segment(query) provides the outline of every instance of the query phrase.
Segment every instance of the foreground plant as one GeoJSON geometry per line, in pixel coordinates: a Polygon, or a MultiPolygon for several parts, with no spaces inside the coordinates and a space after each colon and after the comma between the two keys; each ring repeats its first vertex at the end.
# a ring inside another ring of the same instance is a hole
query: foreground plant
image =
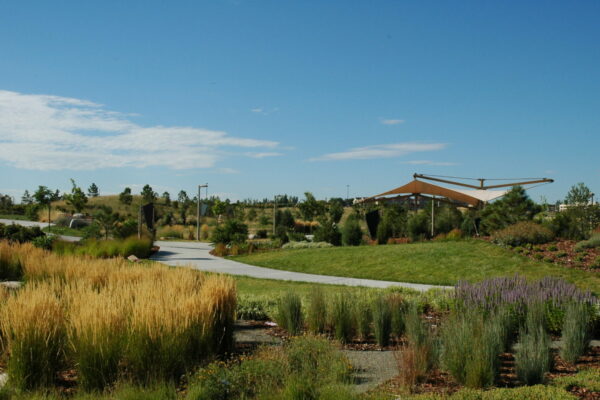
{"type": "Polygon", "coordinates": [[[278,301],[277,317],[277,321],[280,326],[288,331],[291,335],[296,336],[302,331],[303,325],[302,303],[300,298],[296,293],[288,292],[278,301]]]}
{"type": "Polygon", "coordinates": [[[570,363],[574,363],[581,356],[585,353],[589,345],[591,327],[592,323],[592,313],[589,306],[581,303],[573,302],[568,305],[566,309],[565,318],[562,330],[562,345],[560,351],[560,355],[562,359],[570,363]]]}
{"type": "Polygon", "coordinates": [[[544,382],[546,373],[550,370],[552,362],[552,356],[550,352],[550,337],[545,328],[542,305],[538,305],[530,308],[527,316],[525,325],[520,329],[519,338],[519,345],[515,353],[515,365],[518,378],[524,383],[528,385],[540,384],[544,382]]]}

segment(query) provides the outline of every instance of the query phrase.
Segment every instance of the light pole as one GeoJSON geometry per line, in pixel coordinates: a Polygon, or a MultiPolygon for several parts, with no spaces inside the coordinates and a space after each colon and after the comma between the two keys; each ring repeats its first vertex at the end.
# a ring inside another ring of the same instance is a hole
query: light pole
{"type": "Polygon", "coordinates": [[[203,185],[198,185],[198,189],[197,206],[197,239],[199,242],[200,238],[200,206],[201,192],[201,188],[206,187],[204,188],[208,188],[208,184],[207,183],[203,185]]]}
{"type": "Polygon", "coordinates": [[[349,198],[349,189],[350,185],[348,184],[345,186],[347,187],[347,191],[346,202],[348,202],[349,198]]]}

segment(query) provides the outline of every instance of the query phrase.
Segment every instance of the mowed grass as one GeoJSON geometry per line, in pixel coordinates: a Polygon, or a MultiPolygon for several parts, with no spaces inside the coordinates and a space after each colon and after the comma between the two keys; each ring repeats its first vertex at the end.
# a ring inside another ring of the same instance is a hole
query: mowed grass
{"type": "Polygon", "coordinates": [[[560,277],[576,284],[581,288],[590,290],[596,294],[600,293],[600,272],[578,270],[548,263],[535,261],[498,246],[479,240],[469,240],[454,242],[429,242],[397,245],[346,247],[315,249],[285,250],[234,257],[235,261],[270,268],[326,275],[440,285],[454,285],[460,280],[475,282],[491,277],[521,275],[534,279],[539,279],[548,276],[560,277]]]}

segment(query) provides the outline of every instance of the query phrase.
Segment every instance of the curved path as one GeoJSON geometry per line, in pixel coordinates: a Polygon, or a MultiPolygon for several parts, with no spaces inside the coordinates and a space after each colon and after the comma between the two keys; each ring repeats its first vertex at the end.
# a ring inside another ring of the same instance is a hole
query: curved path
{"type": "Polygon", "coordinates": [[[425,291],[432,288],[448,288],[450,287],[421,284],[374,280],[321,275],[303,273],[273,269],[249,265],[211,255],[209,251],[213,248],[210,244],[197,242],[157,241],[156,245],[160,246],[160,251],[153,256],[153,260],[172,266],[190,266],[198,270],[267,279],[327,284],[353,286],[358,286],[378,288],[394,287],[404,287],[420,291],[425,291]]]}

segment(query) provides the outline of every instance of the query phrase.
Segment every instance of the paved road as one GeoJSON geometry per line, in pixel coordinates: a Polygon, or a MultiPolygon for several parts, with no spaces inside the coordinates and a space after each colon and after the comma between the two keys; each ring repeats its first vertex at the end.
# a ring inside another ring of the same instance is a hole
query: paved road
{"type": "MultiPolygon", "coordinates": [[[[44,228],[48,226],[48,223],[34,221],[16,220],[4,219],[0,219],[0,224],[4,224],[8,225],[13,224],[29,227],[33,227],[38,226],[36,227],[44,228]]],[[[75,242],[81,240],[81,237],[62,235],[57,235],[62,240],[71,242],[75,242]]],[[[50,225],[53,226],[52,222],[50,225]]]]}
{"type": "Polygon", "coordinates": [[[208,253],[213,248],[207,243],[190,242],[156,241],[156,245],[160,246],[160,251],[151,257],[156,261],[173,266],[190,266],[198,270],[267,279],[341,285],[352,286],[360,286],[378,288],[383,288],[395,286],[409,288],[420,291],[425,291],[431,288],[440,288],[441,286],[397,282],[329,276],[286,271],[253,266],[214,256],[208,253]]]}

